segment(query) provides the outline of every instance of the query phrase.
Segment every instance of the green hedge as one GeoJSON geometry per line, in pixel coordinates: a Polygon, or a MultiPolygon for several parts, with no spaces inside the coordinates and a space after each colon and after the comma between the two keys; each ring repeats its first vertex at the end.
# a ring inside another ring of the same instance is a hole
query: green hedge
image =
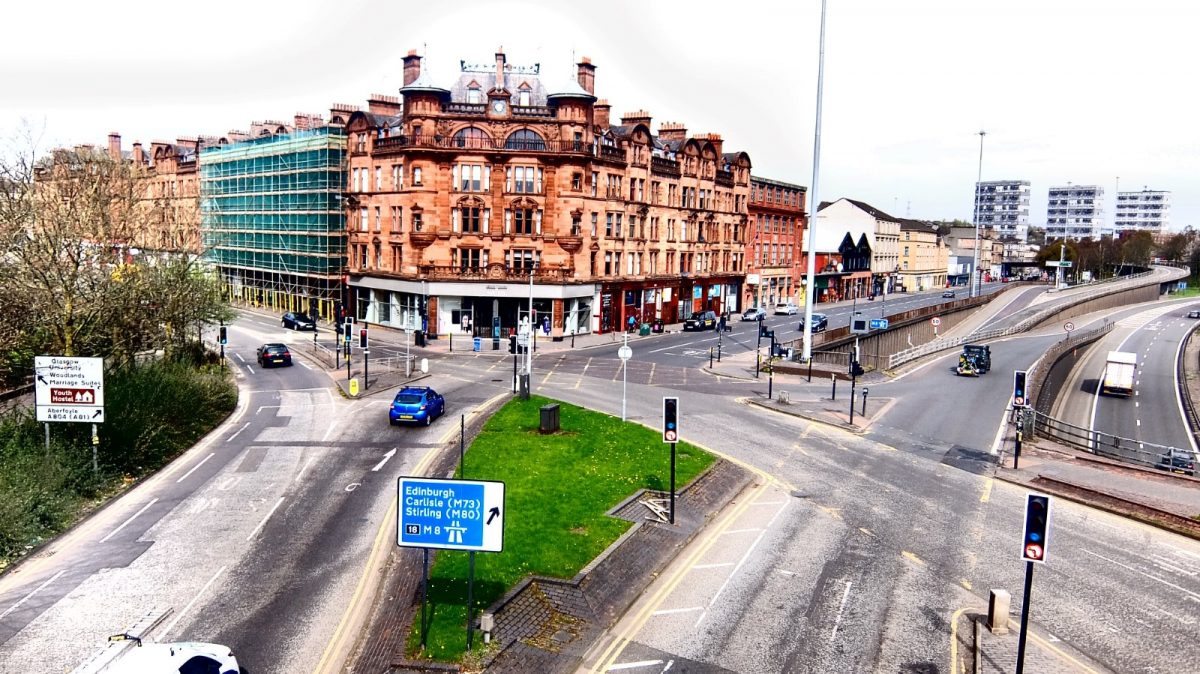
{"type": "Polygon", "coordinates": [[[153,473],[179,455],[220,422],[236,407],[237,389],[220,368],[194,356],[130,366],[107,371],[105,395],[106,422],[99,425],[98,471],[93,471],[90,424],[52,424],[50,451],[45,448],[44,430],[29,408],[16,408],[0,415],[0,570],[42,542],[62,532],[89,511],[140,478],[153,473]]]}

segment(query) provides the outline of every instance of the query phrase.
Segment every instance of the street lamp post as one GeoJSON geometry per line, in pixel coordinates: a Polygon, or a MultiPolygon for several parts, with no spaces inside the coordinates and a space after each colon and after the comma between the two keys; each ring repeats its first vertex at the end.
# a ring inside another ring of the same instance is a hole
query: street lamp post
{"type": "Polygon", "coordinates": [[[809,194],[809,209],[811,216],[809,220],[805,314],[805,329],[803,333],[803,359],[810,360],[812,356],[812,333],[809,327],[812,323],[812,308],[815,295],[815,230],[820,203],[818,199],[820,146],[823,96],[825,37],[826,0],[821,1],[819,50],[816,107],[814,134],[813,172],[812,188],[809,194]]]}
{"type": "Polygon", "coordinates": [[[983,143],[986,131],[982,130],[977,133],[980,137],[980,148],[975,200],[975,218],[974,258],[972,270],[972,283],[969,296],[974,297],[979,295],[982,275],[979,269],[980,257],[980,234],[979,225],[981,201],[981,182],[983,147],[983,143]]]}

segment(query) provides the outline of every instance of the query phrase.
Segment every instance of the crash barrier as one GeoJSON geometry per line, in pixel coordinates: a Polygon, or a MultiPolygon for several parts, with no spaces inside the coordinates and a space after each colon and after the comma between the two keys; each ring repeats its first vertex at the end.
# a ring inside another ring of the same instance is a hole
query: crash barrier
{"type": "Polygon", "coordinates": [[[1063,357],[1075,349],[1090,344],[1113,330],[1115,323],[1106,320],[1101,326],[1068,334],[1065,338],[1052,345],[1030,368],[1027,375],[1027,399],[1034,401],[1035,408],[1047,415],[1053,406],[1063,382],[1074,364],[1074,357],[1068,357],[1066,362],[1063,357]],[[1059,367],[1060,362],[1068,367],[1059,367]]]}
{"type": "Polygon", "coordinates": [[[1182,449],[1132,439],[1092,430],[1060,421],[1033,409],[1033,431],[1035,436],[1050,439],[1106,458],[1147,467],[1156,467],[1164,464],[1162,460],[1171,449],[1182,449]]]}
{"type": "Polygon", "coordinates": [[[1189,432],[1195,436],[1200,428],[1200,418],[1198,418],[1195,403],[1191,394],[1190,388],[1187,384],[1188,380],[1185,373],[1186,356],[1190,342],[1200,325],[1195,325],[1185,338],[1176,365],[1176,380],[1182,384],[1180,394],[1182,404],[1189,426],[1189,432]]]}
{"type": "MultiPolygon", "coordinates": [[[[1085,286],[1086,291],[1061,302],[1047,303],[1051,305],[1035,311],[1017,323],[1007,328],[977,331],[962,337],[936,339],[918,346],[891,354],[887,360],[887,369],[892,369],[904,363],[938,352],[955,348],[967,342],[976,342],[1025,332],[1045,321],[1060,315],[1067,309],[1090,302],[1098,297],[1113,294],[1114,290],[1111,286],[1118,282],[1143,281],[1154,272],[1148,271],[1131,275],[1098,281],[1085,286]]],[[[1181,278],[1187,274],[1186,270],[1176,270],[1176,276],[1181,278]]],[[[1147,285],[1135,283],[1131,289],[1147,285]]],[[[1157,284],[1163,281],[1153,281],[1157,284]]]]}

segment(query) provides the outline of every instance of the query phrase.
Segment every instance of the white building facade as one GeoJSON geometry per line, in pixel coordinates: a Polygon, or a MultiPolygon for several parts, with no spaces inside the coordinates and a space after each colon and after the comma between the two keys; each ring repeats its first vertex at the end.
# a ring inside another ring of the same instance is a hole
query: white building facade
{"type": "Polygon", "coordinates": [[[1112,233],[1104,223],[1103,212],[1103,188],[1096,185],[1068,185],[1049,188],[1048,196],[1046,230],[1046,239],[1060,239],[1064,238],[1077,239],[1098,239],[1103,235],[1112,233]]]}
{"type": "Polygon", "coordinates": [[[981,226],[993,228],[999,238],[1006,239],[1016,239],[1023,242],[1027,239],[1029,224],[1030,190],[1030,182],[1019,180],[982,181],[976,184],[975,205],[976,222],[981,226]]]}
{"type": "Polygon", "coordinates": [[[1145,230],[1155,234],[1160,234],[1166,231],[1169,225],[1170,207],[1170,191],[1143,190],[1139,192],[1118,192],[1115,213],[1115,231],[1117,235],[1129,231],[1145,230]]]}

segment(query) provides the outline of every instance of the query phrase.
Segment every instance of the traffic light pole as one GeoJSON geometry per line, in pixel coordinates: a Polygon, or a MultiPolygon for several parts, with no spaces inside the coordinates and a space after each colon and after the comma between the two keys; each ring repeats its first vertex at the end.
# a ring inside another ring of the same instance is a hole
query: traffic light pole
{"type": "Polygon", "coordinates": [[[669,523],[673,525],[675,522],[675,503],[676,481],[676,443],[671,443],[670,487],[670,502],[669,523]]]}
{"type": "Polygon", "coordinates": [[[1034,562],[1027,561],[1022,609],[1021,622],[1018,645],[1017,660],[1015,672],[1018,674],[1022,674],[1027,634],[1027,630],[1034,566],[1034,562]]]}

